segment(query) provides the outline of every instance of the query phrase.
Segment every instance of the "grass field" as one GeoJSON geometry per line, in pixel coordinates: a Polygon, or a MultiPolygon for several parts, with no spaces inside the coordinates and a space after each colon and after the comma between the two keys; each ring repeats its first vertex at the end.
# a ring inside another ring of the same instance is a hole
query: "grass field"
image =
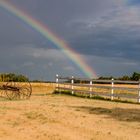
{"type": "Polygon", "coordinates": [[[54,92],[55,88],[55,84],[53,83],[32,83],[31,82],[33,95],[36,94],[40,95],[39,94],[45,95],[46,94],[50,94],[54,92]]]}
{"type": "Polygon", "coordinates": [[[23,100],[11,101],[2,99],[0,102],[0,116],[1,120],[0,127],[0,140],[47,140],[106,140],[104,139],[111,140],[139,140],[140,136],[140,105],[134,104],[130,104],[114,102],[110,102],[97,100],[93,100],[58,94],[52,94],[55,88],[55,84],[36,83],[32,84],[33,89],[33,93],[30,100],[23,100]]]}

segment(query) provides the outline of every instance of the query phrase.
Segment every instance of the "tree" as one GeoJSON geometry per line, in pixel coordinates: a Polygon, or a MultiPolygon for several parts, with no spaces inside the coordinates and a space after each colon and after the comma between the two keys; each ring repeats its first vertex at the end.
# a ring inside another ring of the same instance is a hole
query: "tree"
{"type": "Polygon", "coordinates": [[[122,80],[127,81],[132,79],[128,76],[126,75],[117,79],[122,80]]]}
{"type": "Polygon", "coordinates": [[[134,72],[132,75],[131,80],[133,80],[138,81],[140,78],[140,73],[134,72]]]}

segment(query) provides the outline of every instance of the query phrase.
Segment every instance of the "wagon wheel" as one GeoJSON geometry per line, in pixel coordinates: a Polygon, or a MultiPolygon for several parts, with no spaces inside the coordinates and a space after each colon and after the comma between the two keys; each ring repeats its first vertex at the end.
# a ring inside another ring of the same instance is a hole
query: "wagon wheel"
{"type": "Polygon", "coordinates": [[[6,91],[2,90],[2,85],[0,85],[0,97],[5,97],[5,92],[6,91]]]}
{"type": "Polygon", "coordinates": [[[11,100],[14,99],[19,99],[19,90],[16,82],[8,82],[8,84],[7,82],[5,86],[4,84],[6,96],[9,97],[7,98],[11,100]]]}
{"type": "Polygon", "coordinates": [[[5,96],[4,90],[3,92],[2,87],[3,83],[0,83],[0,97],[5,97],[4,94],[5,96]]]}
{"type": "Polygon", "coordinates": [[[27,83],[22,83],[22,84],[19,89],[20,100],[21,99],[29,99],[31,95],[32,91],[32,88],[30,82],[25,82],[27,83]]]}

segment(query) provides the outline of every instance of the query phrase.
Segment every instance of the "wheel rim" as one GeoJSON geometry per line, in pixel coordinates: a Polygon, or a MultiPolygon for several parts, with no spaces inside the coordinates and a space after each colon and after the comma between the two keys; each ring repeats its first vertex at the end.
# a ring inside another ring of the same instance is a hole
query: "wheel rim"
{"type": "Polygon", "coordinates": [[[19,89],[20,99],[29,99],[31,95],[32,92],[32,88],[30,82],[25,82],[27,83],[22,83],[21,87],[19,89]]]}
{"type": "Polygon", "coordinates": [[[18,99],[19,97],[19,92],[18,87],[16,82],[10,82],[6,83],[5,87],[11,87],[11,89],[9,88],[5,89],[5,91],[7,98],[11,100],[14,99],[18,99]],[[12,88],[14,89],[18,89],[16,90],[12,90],[12,88]]]}

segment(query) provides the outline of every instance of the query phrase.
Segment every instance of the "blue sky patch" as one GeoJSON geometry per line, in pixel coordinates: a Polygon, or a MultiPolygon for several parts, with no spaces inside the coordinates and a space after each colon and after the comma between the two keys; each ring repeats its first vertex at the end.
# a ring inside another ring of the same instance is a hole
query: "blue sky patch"
{"type": "Polygon", "coordinates": [[[128,2],[127,1],[128,5],[139,5],[140,4],[140,0],[127,0],[128,2]]]}

